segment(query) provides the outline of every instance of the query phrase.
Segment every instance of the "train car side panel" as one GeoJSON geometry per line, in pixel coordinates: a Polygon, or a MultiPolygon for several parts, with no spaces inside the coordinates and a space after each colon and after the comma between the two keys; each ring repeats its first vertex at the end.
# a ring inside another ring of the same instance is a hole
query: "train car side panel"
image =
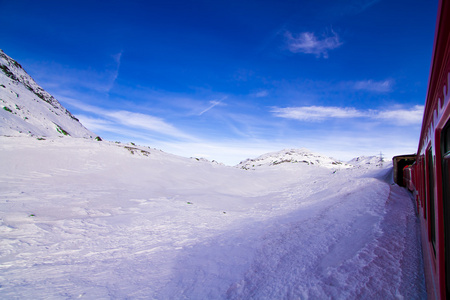
{"type": "Polygon", "coordinates": [[[413,167],[413,186],[416,196],[421,224],[422,244],[425,270],[427,281],[427,291],[430,299],[445,299],[450,298],[450,209],[449,173],[450,155],[449,147],[450,117],[449,83],[450,79],[450,0],[441,0],[439,4],[432,60],[423,120],[417,155],[416,163],[413,167]]]}

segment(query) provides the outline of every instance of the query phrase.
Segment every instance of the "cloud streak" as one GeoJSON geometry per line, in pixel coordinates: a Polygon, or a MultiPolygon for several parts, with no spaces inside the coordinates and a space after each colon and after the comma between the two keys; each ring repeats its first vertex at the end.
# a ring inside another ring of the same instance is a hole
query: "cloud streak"
{"type": "Polygon", "coordinates": [[[358,0],[354,0],[356,1],[351,1],[347,9],[348,13],[354,14],[358,14],[366,10],[381,0],[362,0],[364,1],[358,0]]]}
{"type": "Polygon", "coordinates": [[[263,90],[256,92],[253,94],[251,95],[254,97],[259,98],[266,97],[270,94],[269,93],[267,90],[263,90]]]}
{"type": "Polygon", "coordinates": [[[107,87],[106,91],[109,93],[112,89],[119,75],[119,73],[123,51],[120,52],[114,55],[112,55],[112,57],[114,61],[114,68],[110,71],[111,73],[111,77],[109,85],[107,87]]]}
{"type": "Polygon", "coordinates": [[[393,84],[394,84],[393,80],[376,81],[372,80],[364,80],[362,81],[357,81],[352,84],[353,89],[358,90],[366,91],[383,93],[384,92],[388,92],[392,91],[393,84]]]}
{"type": "Polygon", "coordinates": [[[221,102],[227,98],[228,97],[223,97],[223,98],[219,100],[213,100],[208,102],[211,104],[211,105],[202,111],[198,114],[200,116],[207,112],[216,106],[221,105],[225,105],[225,104],[221,102]]]}
{"type": "Polygon", "coordinates": [[[376,120],[383,120],[401,125],[407,125],[420,124],[422,120],[424,106],[416,105],[409,109],[396,108],[389,110],[360,110],[349,107],[338,107],[310,106],[296,107],[274,108],[270,111],[277,117],[291,119],[306,122],[320,122],[329,119],[342,119],[365,118],[376,120]]]}
{"type": "Polygon", "coordinates": [[[287,47],[291,52],[296,53],[315,54],[319,59],[322,55],[324,58],[328,58],[328,51],[339,47],[343,44],[340,40],[338,35],[333,31],[331,36],[325,36],[321,39],[317,38],[314,33],[310,32],[304,32],[294,36],[291,32],[286,32],[285,36],[287,39],[287,47]]]}

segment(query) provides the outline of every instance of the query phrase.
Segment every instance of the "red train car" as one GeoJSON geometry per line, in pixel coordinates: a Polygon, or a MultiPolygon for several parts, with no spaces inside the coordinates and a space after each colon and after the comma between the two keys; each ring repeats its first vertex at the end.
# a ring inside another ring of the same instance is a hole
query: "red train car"
{"type": "Polygon", "coordinates": [[[409,191],[413,191],[415,187],[412,181],[413,171],[413,166],[411,165],[407,165],[403,170],[403,181],[405,185],[405,186],[409,191]]]}
{"type": "Polygon", "coordinates": [[[393,157],[393,173],[394,171],[393,178],[394,182],[400,186],[407,187],[411,186],[411,178],[409,173],[410,172],[406,170],[411,167],[414,163],[416,159],[416,155],[414,154],[411,154],[407,155],[401,155],[393,157]]]}
{"type": "Polygon", "coordinates": [[[450,92],[449,88],[450,80],[450,0],[441,0],[439,4],[432,60],[426,101],[419,144],[415,163],[408,170],[411,181],[410,186],[416,198],[418,214],[421,222],[422,243],[428,299],[450,299],[450,92]]]}

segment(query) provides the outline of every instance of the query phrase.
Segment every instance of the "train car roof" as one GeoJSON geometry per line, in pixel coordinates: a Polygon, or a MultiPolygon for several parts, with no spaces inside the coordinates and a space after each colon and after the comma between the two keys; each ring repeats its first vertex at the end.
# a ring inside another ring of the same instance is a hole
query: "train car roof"
{"type": "Polygon", "coordinates": [[[403,155],[398,155],[393,157],[393,160],[408,159],[414,159],[416,158],[416,154],[407,154],[403,155]]]}

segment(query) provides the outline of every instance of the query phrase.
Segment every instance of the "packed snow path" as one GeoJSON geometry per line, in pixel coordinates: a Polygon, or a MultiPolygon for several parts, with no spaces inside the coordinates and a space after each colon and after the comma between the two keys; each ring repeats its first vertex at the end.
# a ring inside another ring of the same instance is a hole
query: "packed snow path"
{"type": "Polygon", "coordinates": [[[389,169],[369,169],[359,168],[335,170],[299,164],[287,164],[251,170],[243,170],[170,155],[151,149],[78,139],[37,140],[33,138],[14,138],[0,137],[0,236],[0,299],[340,299],[422,299],[426,297],[424,285],[417,221],[412,201],[407,191],[389,182],[389,169]]]}

